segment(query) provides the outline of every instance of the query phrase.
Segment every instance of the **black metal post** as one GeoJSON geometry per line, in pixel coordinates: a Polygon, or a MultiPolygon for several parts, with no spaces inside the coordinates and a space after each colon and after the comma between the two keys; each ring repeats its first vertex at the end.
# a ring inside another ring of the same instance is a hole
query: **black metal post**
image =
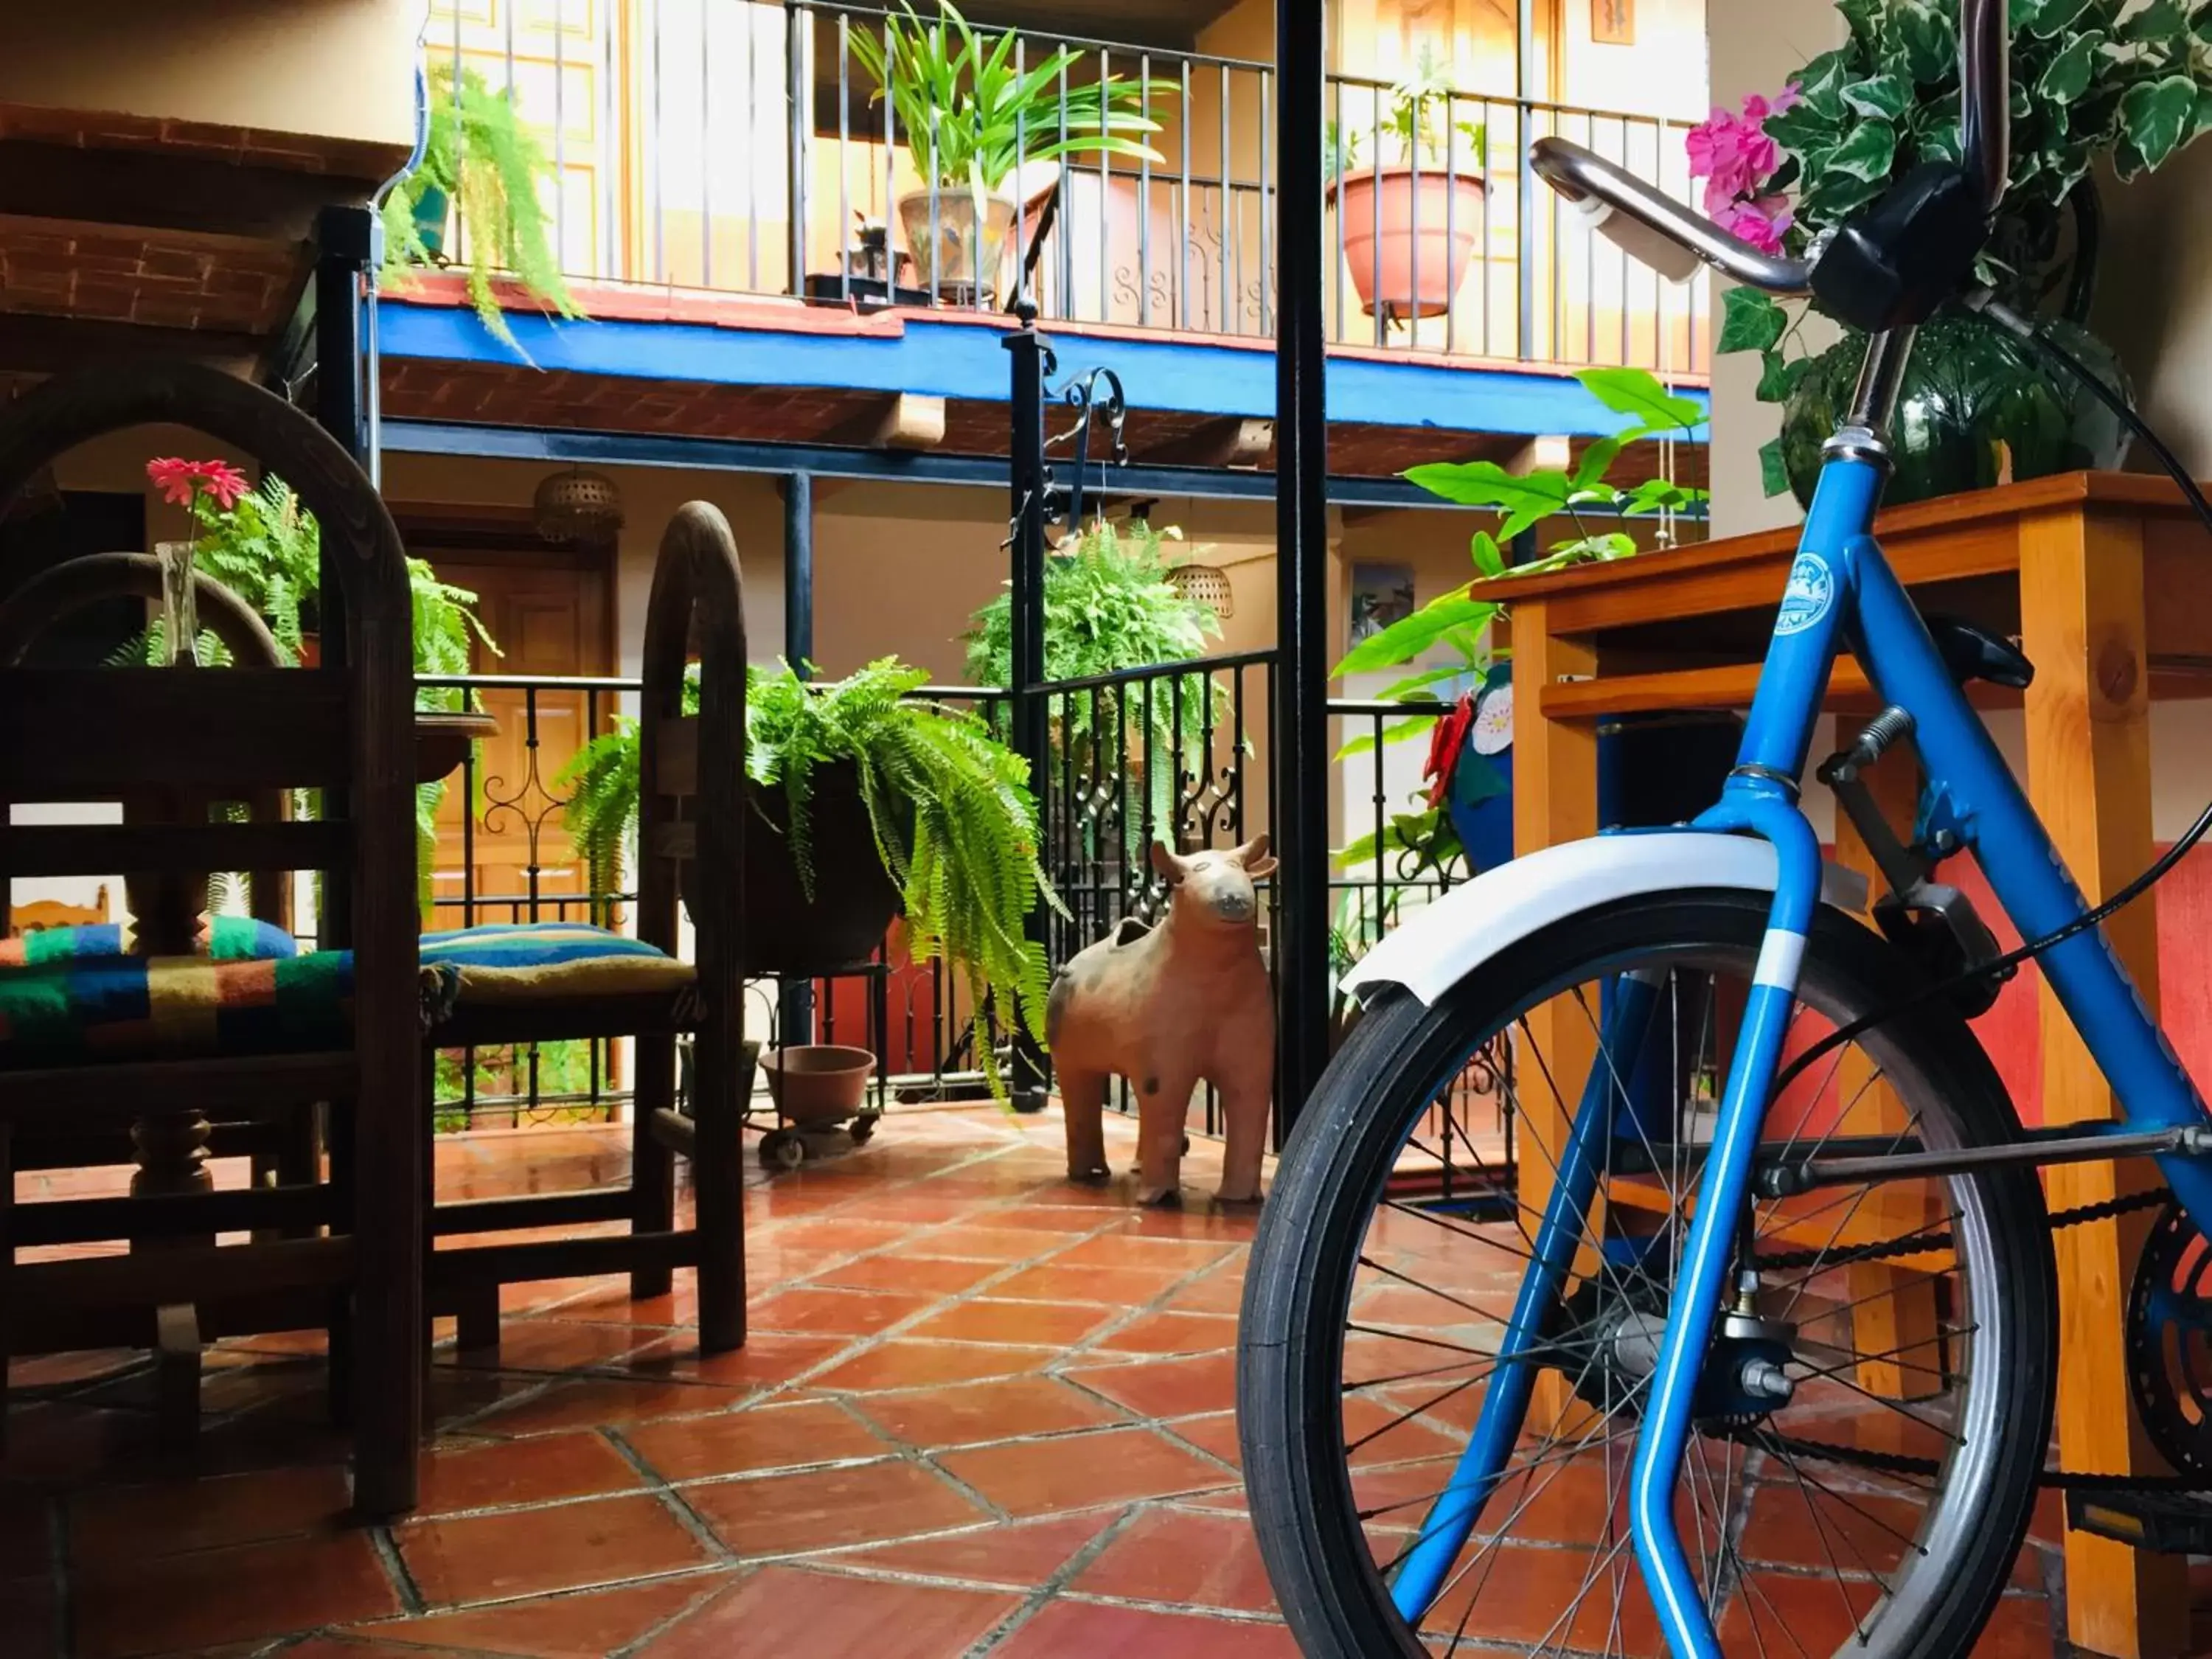
{"type": "Polygon", "coordinates": [[[1277,395],[1276,453],[1279,638],[1272,728],[1274,750],[1273,834],[1278,857],[1279,936],[1273,942],[1279,987],[1276,1096],[1282,1127],[1293,1121],[1327,1063],[1329,994],[1328,890],[1328,557],[1322,163],[1325,51],[1321,0],[1277,0],[1276,16],[1277,110],[1276,275],[1277,395]]]}
{"type": "MultiPolygon", "coordinates": [[[[812,127],[812,87],[810,64],[815,15],[811,9],[788,0],[785,5],[788,131],[789,294],[803,297],[805,293],[805,264],[807,257],[809,143],[812,127]]],[[[842,239],[848,228],[840,225],[838,234],[842,239]]],[[[887,274],[887,283],[896,283],[887,274]]]]}
{"type": "MultiPolygon", "coordinates": [[[[1044,388],[1052,356],[1036,325],[1036,304],[1025,296],[1015,308],[1021,327],[1003,341],[1011,356],[1010,413],[1012,682],[1010,692],[1012,748],[1027,761],[1042,821],[1048,795],[1050,758],[1046,702],[1036,689],[1045,679],[1043,593],[1048,499],[1044,424],[1044,388]]],[[[1015,1023],[1014,1074],[1009,1085],[1018,1109],[1041,1109],[1046,1100],[1048,1076],[1044,1056],[1015,1023]]],[[[1028,937],[1040,945],[1048,941],[1049,914],[1041,901],[1029,916],[1028,937]]],[[[977,1042],[987,1040],[979,1023],[977,1042]]]]}
{"type": "MultiPolygon", "coordinates": [[[[784,656],[801,679],[811,678],[811,661],[813,653],[814,550],[813,477],[800,471],[787,475],[784,482],[784,656]]],[[[779,1042],[787,1046],[810,1044],[815,1041],[815,994],[811,980],[783,980],[779,988],[779,1042]]]]}

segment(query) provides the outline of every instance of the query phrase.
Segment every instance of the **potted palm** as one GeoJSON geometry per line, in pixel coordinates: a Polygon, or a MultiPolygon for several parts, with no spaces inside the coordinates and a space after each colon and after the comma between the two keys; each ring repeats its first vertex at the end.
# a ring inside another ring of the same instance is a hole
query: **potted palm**
{"type": "Polygon", "coordinates": [[[926,23],[908,0],[901,0],[902,13],[886,18],[881,41],[864,29],[851,34],[852,50],[878,83],[875,100],[890,100],[925,184],[900,196],[896,204],[921,284],[933,290],[979,292],[998,264],[1019,204],[1008,188],[1024,168],[1077,155],[1115,155],[1159,161],[1137,135],[1158,131],[1139,88],[1113,75],[1078,85],[1069,80],[1082,55],[1063,46],[1033,64],[1016,64],[1014,33],[979,34],[949,0],[941,0],[941,15],[926,23]]]}
{"type": "Polygon", "coordinates": [[[1340,214],[1344,254],[1363,309],[1402,319],[1446,313],[1478,250],[1486,194],[1486,129],[1480,124],[1451,119],[1455,93],[1432,47],[1423,46],[1413,75],[1392,88],[1376,137],[1395,149],[1395,164],[1360,166],[1361,133],[1330,124],[1326,140],[1327,199],[1340,214]]]}
{"type": "Polygon", "coordinates": [[[389,194],[382,210],[386,253],[380,282],[403,292],[418,269],[446,265],[449,216],[458,223],[465,244],[467,294],[483,326],[506,344],[520,350],[501,312],[493,283],[495,273],[506,273],[548,311],[572,319],[581,314],[568,292],[548,238],[540,189],[554,174],[541,143],[520,119],[510,90],[494,94],[477,71],[440,63],[430,70],[427,135],[422,162],[389,194]]]}
{"type": "MultiPolygon", "coordinates": [[[[750,670],[747,693],[748,793],[751,807],[742,873],[749,972],[808,978],[852,968],[880,947],[893,916],[903,912],[909,951],[917,962],[943,957],[963,972],[977,1007],[989,996],[1023,1020],[1041,1042],[1047,977],[1043,951],[1024,937],[1026,921],[1039,895],[1057,904],[1037,859],[1037,816],[1024,763],[971,716],[913,696],[927,675],[886,657],[837,682],[803,682],[787,665],[750,670]]],[[[635,835],[639,804],[639,740],[635,723],[625,721],[582,748],[557,781],[570,791],[563,821],[596,871],[611,872],[635,835]]],[[[981,1059],[995,1087],[996,1067],[986,1043],[981,1059]]]]}

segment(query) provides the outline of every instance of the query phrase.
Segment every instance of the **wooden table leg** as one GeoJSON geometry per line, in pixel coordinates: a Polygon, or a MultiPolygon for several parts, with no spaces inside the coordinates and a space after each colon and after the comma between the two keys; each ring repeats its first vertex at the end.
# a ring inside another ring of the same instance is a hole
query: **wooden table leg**
{"type": "MultiPolygon", "coordinates": [[[[2061,856],[2092,903],[2106,896],[2149,863],[2153,851],[2142,539],[2140,525],[2077,509],[2026,518],[2021,526],[2022,642],[2037,671],[2026,700],[2028,792],[2061,856]]],[[[2123,1347],[2125,1298],[2147,1220],[2140,1217],[2066,1229],[2055,1237],[2062,1304],[2058,1429],[2064,1468],[2117,1474],[2158,1468],[2130,1404],[2123,1347]]],[[[2072,1532],[2065,1541],[2069,1638],[2081,1648],[2132,1659],[2185,1651],[2189,1598],[2185,1560],[2072,1532]]],[[[2043,1110],[2047,1123],[2117,1116],[2115,1097],[2045,984],[2040,1000],[2043,1110]]],[[[2148,1166],[2094,1163],[2054,1167],[2045,1176],[2053,1208],[2099,1201],[2155,1181],[2148,1166]]],[[[2106,926],[2114,947],[2154,1014],[2158,1004],[2154,894],[2130,906],[2106,926]]]]}
{"type": "MultiPolygon", "coordinates": [[[[1942,1358],[1936,1279],[1925,1272],[1881,1261],[1856,1262],[1845,1268],[1852,1346],[1859,1353],[1882,1357],[1861,1362],[1857,1368],[1858,1386],[1885,1399],[1907,1399],[1941,1389],[1942,1358]]],[[[1835,1098],[1844,1112],[1838,1128],[1846,1134],[1896,1133],[1907,1127],[1906,1111],[1893,1087],[1875,1077],[1873,1060],[1863,1048],[1853,1044],[1838,1062],[1835,1098]]],[[[1921,770],[1911,753],[1895,750],[1864,776],[1869,794],[1893,828],[1909,831],[1916,807],[1921,770]]],[[[1890,1182],[1869,1193],[1859,1212],[1871,1237],[1905,1235],[1928,1224],[1922,1182],[1890,1182]]],[[[1887,892],[1887,883],[1850,817],[1838,807],[1833,842],[1837,864],[1867,877],[1872,899],[1887,892]]],[[[1900,1416],[1893,1423],[1901,1436],[1911,1425],[1900,1416]]],[[[1839,732],[1838,748],[1849,740],[1839,732]]]]}
{"type": "MultiPolygon", "coordinates": [[[[1589,675],[1595,668],[1595,653],[1586,642],[1550,635],[1545,603],[1518,603],[1512,612],[1514,702],[1513,794],[1516,854],[1520,856],[1595,834],[1598,829],[1596,732],[1590,721],[1550,721],[1539,715],[1540,689],[1565,677],[1589,675]]],[[[1571,998],[1559,998],[1528,1014],[1527,1036],[1544,1062],[1540,1066],[1522,1054],[1514,1066],[1517,1127],[1516,1171],[1519,1200],[1532,1232],[1554,1185],[1554,1167],[1565,1142],[1568,1115],[1595,1057],[1595,1042],[1588,1016],[1571,998]]],[[[1557,1424],[1570,1404],[1566,1377],[1547,1370],[1539,1380],[1529,1417],[1532,1428],[1557,1424]]]]}

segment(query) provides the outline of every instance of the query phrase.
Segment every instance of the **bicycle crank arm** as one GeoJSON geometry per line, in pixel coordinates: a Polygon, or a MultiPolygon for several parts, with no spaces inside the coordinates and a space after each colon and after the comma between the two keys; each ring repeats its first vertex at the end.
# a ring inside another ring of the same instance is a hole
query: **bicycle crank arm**
{"type": "Polygon", "coordinates": [[[1768,1164],[1755,1170],[1754,1185],[1762,1196],[1771,1199],[1790,1197],[1820,1188],[1907,1177],[1949,1175],[2018,1166],[2039,1166],[2139,1156],[2203,1156],[2212,1152],[2212,1125],[2189,1125],[2161,1129],[2083,1134],[2033,1131],[2021,1141],[2008,1145],[1865,1156],[1812,1158],[1802,1162],[1768,1164]]]}

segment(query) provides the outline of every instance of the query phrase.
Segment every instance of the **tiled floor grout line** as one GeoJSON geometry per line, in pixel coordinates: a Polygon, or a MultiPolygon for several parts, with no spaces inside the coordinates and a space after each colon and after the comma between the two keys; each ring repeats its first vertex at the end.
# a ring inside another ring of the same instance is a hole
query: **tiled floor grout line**
{"type": "Polygon", "coordinates": [[[1067,1584],[1085,1570],[1133,1525],[1144,1505],[1132,1503],[1036,1588],[1012,1613],[966,1650],[966,1659],[977,1659],[1001,1646],[1062,1593],[1067,1584]]]}
{"type": "Polygon", "coordinates": [[[599,1434],[634,1469],[646,1479],[647,1488],[685,1530],[707,1548],[710,1555],[724,1565],[741,1565],[742,1558],[723,1540],[674,1486],[632,1445],[619,1427],[601,1425],[599,1434]]]}
{"type": "Polygon", "coordinates": [[[405,1616],[420,1615],[428,1610],[428,1603],[398,1549],[392,1526],[379,1523],[366,1529],[373,1553],[387,1576],[405,1616]]]}
{"type": "Polygon", "coordinates": [[[742,1566],[726,1574],[728,1582],[708,1594],[694,1600],[653,1624],[629,1642],[615,1648],[606,1659],[625,1659],[640,1652],[687,1619],[703,1613],[710,1604],[739,1592],[750,1576],[750,1570],[742,1566]]]}

